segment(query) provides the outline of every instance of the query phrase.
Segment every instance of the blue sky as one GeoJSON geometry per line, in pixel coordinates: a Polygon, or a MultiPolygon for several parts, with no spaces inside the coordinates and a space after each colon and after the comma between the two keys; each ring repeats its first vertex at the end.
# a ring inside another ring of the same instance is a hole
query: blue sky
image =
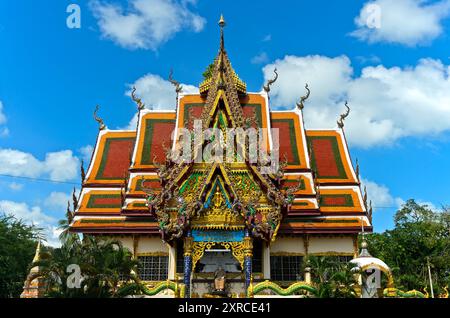
{"type": "Polygon", "coordinates": [[[97,135],[97,124],[91,117],[96,103],[101,106],[100,113],[109,128],[127,127],[137,110],[127,94],[131,85],[135,85],[147,106],[155,108],[172,108],[174,97],[166,78],[172,67],[176,79],[185,84],[186,89],[194,89],[202,79],[201,74],[217,53],[219,39],[218,18],[222,12],[227,22],[225,43],[234,68],[246,82],[249,91],[258,91],[276,66],[281,76],[271,92],[271,108],[288,110],[303,93],[304,82],[309,82],[312,95],[305,108],[306,127],[333,128],[347,98],[352,110],[345,127],[353,160],[359,159],[362,177],[374,202],[374,225],[377,232],[392,227],[392,215],[401,202],[411,198],[438,206],[449,204],[449,170],[447,164],[450,153],[450,91],[449,68],[450,1],[387,0],[333,1],[255,1],[155,0],[43,1],[22,0],[0,2],[0,174],[67,182],[55,183],[0,176],[0,208],[46,227],[49,237],[54,233],[56,221],[64,216],[66,202],[73,187],[79,188],[79,162],[87,159],[97,135]],[[81,9],[81,29],[67,28],[67,6],[76,3],[81,9]]]}

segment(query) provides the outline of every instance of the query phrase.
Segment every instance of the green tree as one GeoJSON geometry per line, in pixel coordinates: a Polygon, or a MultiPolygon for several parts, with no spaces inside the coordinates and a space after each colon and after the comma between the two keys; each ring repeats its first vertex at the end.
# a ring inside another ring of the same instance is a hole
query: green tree
{"type": "Polygon", "coordinates": [[[41,260],[33,264],[33,266],[40,266],[40,276],[44,277],[47,283],[48,289],[46,293],[47,297],[65,298],[84,297],[91,298],[114,297],[118,296],[121,282],[131,282],[138,283],[137,277],[133,274],[137,269],[137,261],[133,259],[130,251],[122,246],[119,241],[109,240],[94,236],[85,236],[82,241],[73,237],[65,242],[60,248],[51,249],[41,254],[41,260]],[[71,281],[69,276],[74,274],[73,270],[68,272],[69,266],[73,264],[79,266],[80,272],[82,279],[79,285],[80,288],[74,288],[67,283],[71,281]]]}
{"type": "Polygon", "coordinates": [[[34,226],[27,225],[22,221],[17,219],[11,215],[0,215],[0,298],[13,297],[19,297],[22,291],[23,285],[28,273],[30,262],[33,258],[37,244],[37,241],[40,236],[40,229],[34,226]]]}
{"type": "Polygon", "coordinates": [[[202,73],[204,80],[208,79],[208,78],[212,77],[212,74],[214,70],[214,63],[210,63],[212,64],[209,64],[205,71],[202,73]]]}
{"type": "Polygon", "coordinates": [[[450,284],[450,212],[448,208],[441,211],[433,211],[425,205],[421,205],[412,200],[408,200],[396,213],[394,217],[395,228],[384,232],[367,235],[369,250],[372,255],[385,261],[393,271],[396,286],[401,289],[408,290],[422,290],[426,287],[430,291],[427,267],[427,259],[430,260],[435,295],[443,292],[442,288],[450,284]]]}
{"type": "Polygon", "coordinates": [[[309,256],[305,261],[305,267],[308,266],[311,268],[312,281],[316,287],[317,291],[314,296],[318,298],[353,298],[357,296],[356,289],[358,285],[355,275],[356,274],[353,270],[354,265],[346,262],[341,262],[338,258],[330,256],[309,256]]]}

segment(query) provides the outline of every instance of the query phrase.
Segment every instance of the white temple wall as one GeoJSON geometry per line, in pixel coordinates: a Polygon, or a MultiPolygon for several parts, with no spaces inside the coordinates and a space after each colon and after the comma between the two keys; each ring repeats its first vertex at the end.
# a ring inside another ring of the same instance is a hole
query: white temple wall
{"type": "Polygon", "coordinates": [[[311,255],[330,255],[341,256],[346,255],[350,256],[354,255],[355,251],[353,236],[309,236],[308,253],[311,255]]]}
{"type": "Polygon", "coordinates": [[[270,255],[300,255],[304,256],[308,254],[313,255],[333,255],[337,256],[346,255],[352,256],[357,252],[355,242],[355,236],[329,235],[309,235],[307,240],[303,237],[278,237],[270,246],[270,255]]]}
{"type": "Polygon", "coordinates": [[[306,254],[305,251],[304,241],[302,237],[277,237],[275,241],[270,246],[270,254],[273,255],[281,254],[304,255],[306,254]]]}
{"type": "Polygon", "coordinates": [[[136,254],[154,253],[165,253],[167,256],[169,253],[169,249],[167,245],[162,241],[160,237],[139,237],[139,238],[136,251],[138,253],[136,254]]]}

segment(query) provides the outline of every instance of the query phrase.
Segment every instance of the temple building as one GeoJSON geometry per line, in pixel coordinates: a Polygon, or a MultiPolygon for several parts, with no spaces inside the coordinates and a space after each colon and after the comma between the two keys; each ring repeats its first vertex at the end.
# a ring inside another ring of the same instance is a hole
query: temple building
{"type": "Polygon", "coordinates": [[[287,285],[305,279],[302,262],[307,255],[332,255],[348,261],[358,255],[357,237],[362,227],[367,232],[372,231],[370,206],[361,191],[358,168],[353,166],[344,132],[344,120],[348,112],[342,115],[336,128],[307,130],[303,110],[310,92],[307,85],[303,98],[303,87],[299,86],[299,102],[289,111],[271,110],[269,94],[278,74],[258,92],[247,92],[246,84],[233,69],[225,49],[224,38],[225,20],[219,20],[221,34],[218,54],[205,73],[197,94],[184,94],[180,84],[170,77],[177,95],[176,105],[167,105],[167,111],[146,109],[141,100],[132,93],[138,109],[137,127],[133,130],[111,130],[97,117],[100,127],[93,155],[86,173],[82,172],[82,187],[70,228],[72,232],[109,237],[120,240],[140,262],[139,273],[141,280],[150,285],[169,280],[185,284],[187,297],[202,297],[218,290],[229,296],[243,296],[251,282],[267,280],[287,285]],[[232,155],[233,160],[217,160],[217,154],[229,155],[230,144],[223,142],[222,137],[239,128],[258,132],[257,153],[268,153],[264,160],[251,161],[251,140],[237,137],[233,144],[244,149],[243,155],[232,155]],[[203,131],[201,140],[186,147],[186,136],[197,129],[203,131]],[[203,149],[212,148],[212,158],[202,156],[203,149]],[[223,133],[219,136],[204,133],[213,128],[223,133]],[[223,276],[225,283],[223,287],[217,285],[217,276],[223,276]],[[183,155],[181,160],[174,160],[175,153],[183,155]],[[189,152],[193,160],[185,159],[189,152]]]}

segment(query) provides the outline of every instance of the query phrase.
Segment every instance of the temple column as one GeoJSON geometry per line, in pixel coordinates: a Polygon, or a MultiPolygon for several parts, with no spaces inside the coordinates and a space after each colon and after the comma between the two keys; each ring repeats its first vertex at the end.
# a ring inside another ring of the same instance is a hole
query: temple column
{"type": "Polygon", "coordinates": [[[306,283],[310,284],[311,282],[311,268],[309,266],[309,262],[308,265],[305,269],[304,272],[304,279],[306,283]]]}
{"type": "Polygon", "coordinates": [[[250,285],[252,274],[252,265],[253,247],[253,243],[252,239],[249,235],[248,230],[246,230],[243,245],[244,243],[244,264],[245,280],[245,284],[246,292],[250,285]]]}
{"type": "Polygon", "coordinates": [[[192,251],[193,239],[192,235],[190,231],[188,231],[185,238],[184,247],[184,278],[185,292],[185,296],[186,298],[190,298],[191,290],[191,285],[192,263],[192,251]]]}
{"type": "Polygon", "coordinates": [[[270,246],[268,243],[264,243],[265,245],[262,252],[263,262],[263,271],[264,279],[266,280],[270,280],[270,246]]]}
{"type": "Polygon", "coordinates": [[[176,251],[175,247],[171,246],[168,243],[167,245],[169,254],[168,263],[168,279],[171,280],[175,280],[176,266],[176,251]]]}

